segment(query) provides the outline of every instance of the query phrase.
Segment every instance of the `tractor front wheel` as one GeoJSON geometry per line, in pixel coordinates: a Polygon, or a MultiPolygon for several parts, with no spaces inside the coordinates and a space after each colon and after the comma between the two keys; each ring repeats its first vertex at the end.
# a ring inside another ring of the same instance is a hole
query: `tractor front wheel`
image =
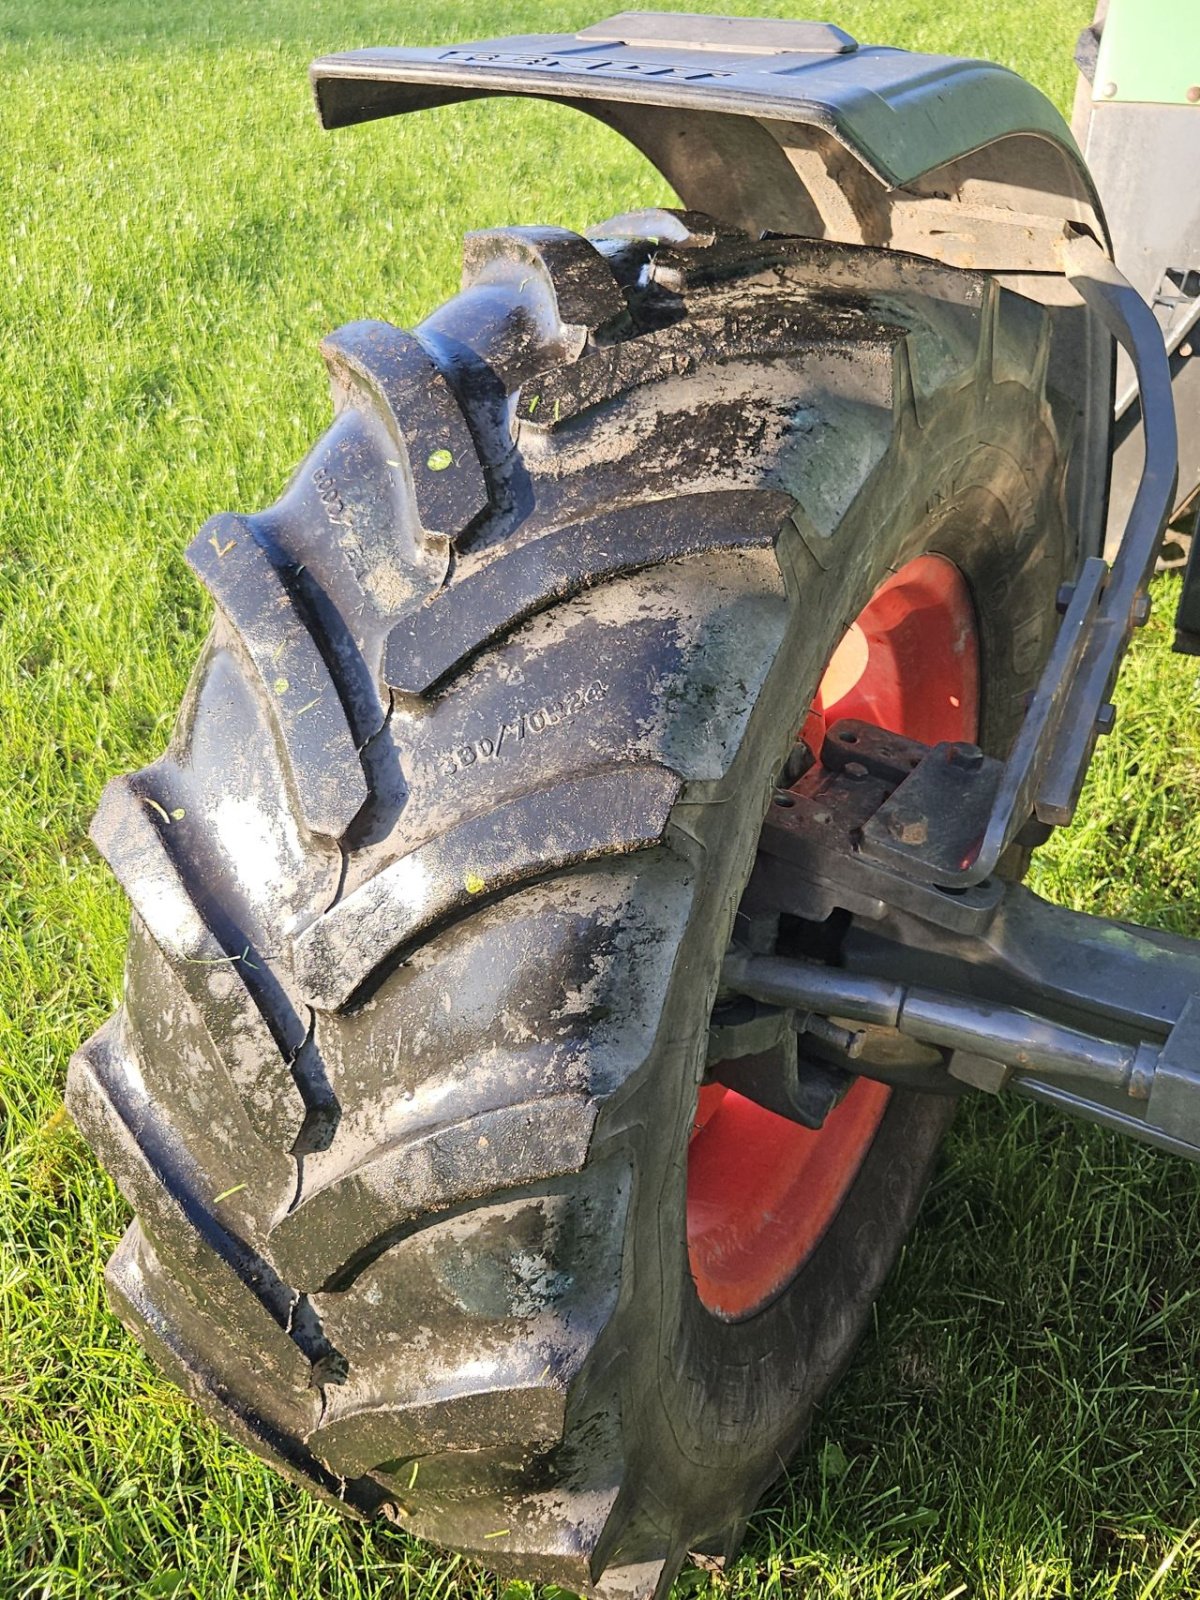
{"type": "Polygon", "coordinates": [[[736,1549],[742,1526],[852,1352],[917,1208],[952,1102],[860,1081],[816,1131],[703,1081],[718,978],[767,807],[798,737],[817,747],[825,720],[852,714],[925,741],[966,737],[1003,753],[1053,638],[1055,590],[1075,555],[1059,509],[1064,458],[1046,375],[1046,314],[981,276],[810,241],[749,238],[673,215],[655,239],[617,222],[589,241],[556,229],[514,229],[469,238],[465,290],[410,335],[382,323],[354,324],[326,342],[337,414],[274,508],[209,523],[188,554],[217,604],[214,625],[164,757],[107,790],[92,832],[134,903],[124,1007],[75,1057],[69,1103],[138,1214],[108,1269],[115,1307],[165,1370],[240,1440],[351,1513],[379,1514],[500,1570],[591,1593],[639,1595],[668,1585],[689,1549],[736,1549]]]}

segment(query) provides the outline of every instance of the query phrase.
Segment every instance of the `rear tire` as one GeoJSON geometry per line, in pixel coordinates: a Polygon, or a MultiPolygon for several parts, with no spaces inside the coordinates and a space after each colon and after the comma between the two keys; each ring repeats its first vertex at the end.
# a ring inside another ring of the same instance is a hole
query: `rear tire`
{"type": "Polygon", "coordinates": [[[138,1214],[107,1272],[115,1308],[168,1373],[249,1447],[354,1513],[388,1513],[417,1535],[577,1591],[638,1594],[668,1585],[689,1549],[736,1548],[742,1525],[850,1355],[917,1208],[952,1103],[897,1091],[834,1219],[799,1271],[752,1315],[728,1321],[702,1306],[688,1268],[686,1156],[718,974],[773,784],[839,636],[890,572],[927,551],[954,561],[975,597],[981,655],[981,743],[1005,750],[1054,633],[1054,594],[1074,552],[1061,515],[1064,452],[1045,382],[1049,334],[1043,311],[978,276],[866,249],[718,234],[685,217],[677,245],[522,229],[470,237],[465,290],[412,335],[359,323],[327,342],[337,416],[274,509],[206,526],[188,552],[219,610],[165,757],[107,790],[92,833],[134,902],[125,1005],[72,1062],[70,1106],[138,1214]]]}

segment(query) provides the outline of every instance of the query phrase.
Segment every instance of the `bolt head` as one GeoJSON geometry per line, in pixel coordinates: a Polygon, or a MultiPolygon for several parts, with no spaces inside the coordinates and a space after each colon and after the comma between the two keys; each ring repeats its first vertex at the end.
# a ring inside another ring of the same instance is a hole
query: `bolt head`
{"type": "Polygon", "coordinates": [[[982,766],[984,759],[983,752],[975,745],[964,743],[960,743],[951,745],[949,757],[951,764],[965,771],[977,770],[982,766]]]}
{"type": "Polygon", "coordinates": [[[1186,98],[1188,102],[1193,104],[1200,103],[1200,85],[1193,85],[1188,88],[1186,92],[1186,98]]]}
{"type": "Polygon", "coordinates": [[[1116,706],[1110,702],[1101,706],[1096,718],[1096,728],[1098,734],[1105,735],[1111,733],[1115,725],[1116,717],[1116,706]]]}
{"type": "Polygon", "coordinates": [[[1142,592],[1135,597],[1131,615],[1132,624],[1136,627],[1142,627],[1148,622],[1151,614],[1152,606],[1151,599],[1148,593],[1142,592]]]}
{"type": "Polygon", "coordinates": [[[844,767],[844,772],[847,777],[857,780],[869,776],[868,768],[862,762],[850,762],[844,767]]]}
{"type": "Polygon", "coordinates": [[[1102,88],[1102,96],[1107,99],[1115,97],[1117,90],[1117,84],[1111,81],[1104,84],[1102,88]]]}

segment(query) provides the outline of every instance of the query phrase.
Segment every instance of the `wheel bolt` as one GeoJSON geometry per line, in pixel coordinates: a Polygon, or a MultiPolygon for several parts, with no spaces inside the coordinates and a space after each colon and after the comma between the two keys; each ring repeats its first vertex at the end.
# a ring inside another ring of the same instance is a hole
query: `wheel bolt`
{"type": "Polygon", "coordinates": [[[949,758],[952,765],[966,771],[976,770],[981,767],[984,759],[983,753],[978,747],[971,744],[961,743],[950,746],[949,758]]]}

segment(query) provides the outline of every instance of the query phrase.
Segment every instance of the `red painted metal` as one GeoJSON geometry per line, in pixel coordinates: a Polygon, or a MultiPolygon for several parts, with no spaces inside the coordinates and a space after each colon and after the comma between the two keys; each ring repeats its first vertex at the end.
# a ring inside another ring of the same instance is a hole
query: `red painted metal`
{"type": "MultiPolygon", "coordinates": [[[[768,1302],[795,1275],[821,1239],[858,1172],[887,1106],[890,1090],[884,1085],[860,1078],[819,1130],[807,1130],[720,1086],[707,1084],[700,1092],[688,1161],[687,1227],[690,1265],[700,1299],[713,1313],[731,1320],[748,1316],[768,1302]]],[[[828,724],[852,716],[926,743],[975,739],[978,726],[979,672],[976,618],[968,589],[956,566],[941,556],[925,555],[910,562],[878,589],[834,652],[800,735],[817,752],[828,724]]]]}

